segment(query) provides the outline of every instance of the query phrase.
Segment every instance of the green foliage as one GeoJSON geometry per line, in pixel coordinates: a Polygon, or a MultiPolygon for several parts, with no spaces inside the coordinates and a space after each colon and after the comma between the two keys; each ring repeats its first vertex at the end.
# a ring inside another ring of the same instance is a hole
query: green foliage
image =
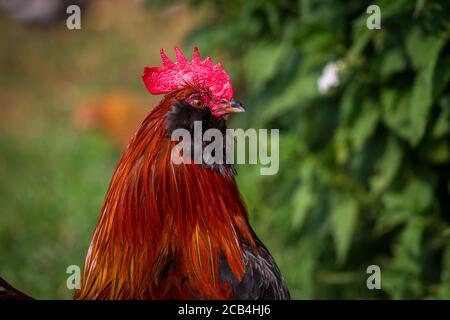
{"type": "Polygon", "coordinates": [[[366,26],[366,9],[373,1],[244,1],[226,1],[192,1],[193,5],[203,3],[211,8],[211,18],[188,39],[189,44],[201,45],[203,54],[222,55],[226,69],[230,69],[236,88],[236,96],[245,102],[248,110],[245,120],[234,124],[245,127],[280,128],[280,172],[272,177],[261,176],[249,166],[240,168],[239,182],[257,230],[277,259],[295,298],[450,298],[450,215],[448,202],[450,189],[449,141],[450,123],[450,26],[448,1],[375,0],[381,9],[381,30],[369,30],[366,26]],[[325,64],[335,61],[338,65],[340,84],[324,95],[317,90],[317,81],[325,64]],[[366,267],[373,264],[379,265],[382,273],[382,291],[371,291],[365,288],[366,267]]]}
{"type": "Polygon", "coordinates": [[[66,287],[67,274],[66,270],[69,265],[83,265],[89,243],[107,187],[110,175],[115,165],[112,149],[102,136],[94,135],[76,135],[71,131],[61,127],[50,132],[30,138],[21,139],[5,134],[0,136],[0,201],[1,205],[0,244],[0,253],[1,277],[30,295],[40,299],[72,299],[73,292],[66,287]]]}

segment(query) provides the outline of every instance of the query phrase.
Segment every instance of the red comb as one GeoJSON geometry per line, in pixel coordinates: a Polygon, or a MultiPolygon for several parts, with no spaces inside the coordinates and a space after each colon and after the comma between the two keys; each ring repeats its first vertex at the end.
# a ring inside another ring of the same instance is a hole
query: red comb
{"type": "Polygon", "coordinates": [[[145,67],[142,77],[146,86],[150,93],[155,95],[167,93],[180,88],[186,85],[192,84],[207,88],[215,98],[231,100],[233,96],[233,91],[231,82],[229,77],[220,64],[214,65],[209,57],[202,61],[198,49],[194,48],[193,56],[191,61],[187,60],[179,48],[175,48],[177,62],[173,62],[168,58],[163,49],[160,50],[163,67],[145,67]]]}

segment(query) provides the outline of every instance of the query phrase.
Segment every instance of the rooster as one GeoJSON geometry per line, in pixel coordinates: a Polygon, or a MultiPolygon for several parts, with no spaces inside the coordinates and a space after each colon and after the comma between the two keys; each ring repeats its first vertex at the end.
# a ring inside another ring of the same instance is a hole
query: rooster
{"type": "MultiPolygon", "coordinates": [[[[81,287],[74,295],[74,299],[290,299],[289,293],[284,279],[272,256],[256,235],[249,224],[247,212],[239,192],[235,179],[236,172],[230,164],[187,163],[175,164],[171,159],[171,153],[177,142],[171,140],[171,133],[177,129],[185,129],[192,133],[195,121],[201,121],[203,130],[214,128],[225,131],[227,118],[232,113],[245,111],[243,106],[233,98],[233,88],[229,77],[219,63],[214,65],[209,57],[203,61],[196,47],[191,61],[187,60],[179,49],[175,48],[177,61],[171,61],[161,49],[162,67],[146,67],[142,75],[145,85],[151,94],[165,94],[164,98],[147,116],[129,143],[118,164],[107,192],[88,252],[81,281],[81,287]]],[[[14,289],[3,286],[3,292],[14,289]]]]}

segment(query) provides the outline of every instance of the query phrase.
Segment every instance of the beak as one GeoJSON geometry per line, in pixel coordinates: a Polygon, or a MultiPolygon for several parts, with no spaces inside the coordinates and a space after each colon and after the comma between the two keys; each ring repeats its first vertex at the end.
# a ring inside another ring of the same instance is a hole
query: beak
{"type": "Polygon", "coordinates": [[[242,104],[238,101],[234,99],[231,99],[225,106],[225,112],[226,114],[230,113],[239,112],[245,112],[245,110],[242,104]]]}

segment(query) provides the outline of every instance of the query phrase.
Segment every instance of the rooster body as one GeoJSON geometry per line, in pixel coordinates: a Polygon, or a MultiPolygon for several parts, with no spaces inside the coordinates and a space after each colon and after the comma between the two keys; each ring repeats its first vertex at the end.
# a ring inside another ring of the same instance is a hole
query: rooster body
{"type": "Polygon", "coordinates": [[[188,104],[180,105],[187,97],[198,92],[196,88],[188,87],[170,94],[149,114],[129,144],[121,159],[114,175],[104,203],[101,216],[93,238],[86,262],[82,287],[75,297],[81,299],[254,299],[262,298],[277,299],[289,297],[286,288],[279,271],[267,250],[257,238],[249,225],[246,211],[235,182],[233,170],[225,163],[221,169],[194,164],[172,164],[171,152],[177,142],[170,140],[170,130],[177,128],[192,129],[194,120],[202,122],[202,128],[214,127],[224,130],[224,120],[214,121],[209,110],[181,113],[177,108],[193,108],[188,104]]]}
{"type": "Polygon", "coordinates": [[[235,171],[230,164],[185,163],[177,164],[171,161],[172,151],[177,143],[169,138],[175,129],[185,129],[193,133],[194,121],[200,121],[204,130],[212,128],[225,132],[228,113],[244,111],[242,106],[232,98],[231,82],[219,65],[212,65],[208,58],[202,62],[196,48],[192,62],[187,61],[177,48],[177,64],[171,61],[161,52],[164,68],[157,67],[145,69],[143,77],[148,89],[153,94],[166,94],[161,103],[152,110],[129,143],[120,160],[111,181],[91,243],[86,260],[80,288],[75,294],[74,299],[289,299],[289,293],[282,275],[270,254],[250,227],[246,210],[235,181],[235,171]]]}

